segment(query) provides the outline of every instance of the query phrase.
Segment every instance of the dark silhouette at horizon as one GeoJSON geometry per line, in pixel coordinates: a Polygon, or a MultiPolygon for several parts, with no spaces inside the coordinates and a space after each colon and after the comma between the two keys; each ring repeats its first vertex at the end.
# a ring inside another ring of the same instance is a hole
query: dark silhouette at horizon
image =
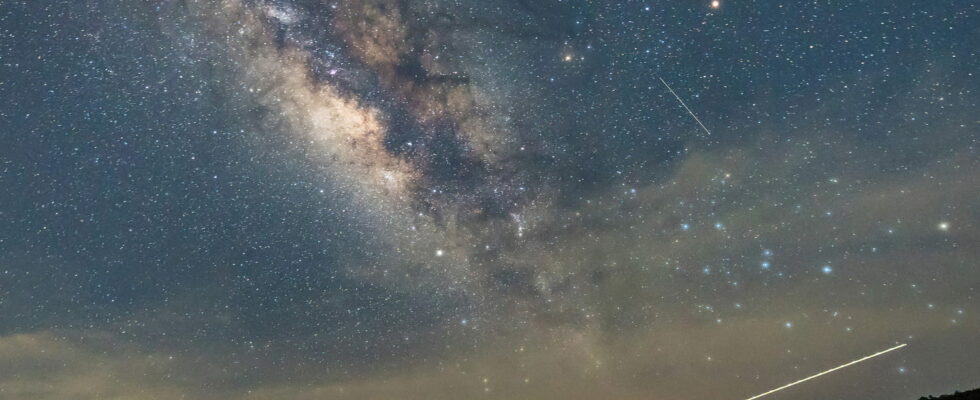
{"type": "Polygon", "coordinates": [[[980,388],[971,390],[965,392],[961,392],[957,391],[952,394],[948,395],[943,395],[936,397],[931,396],[925,397],[920,397],[919,400],[976,400],[980,399],[980,388]]]}

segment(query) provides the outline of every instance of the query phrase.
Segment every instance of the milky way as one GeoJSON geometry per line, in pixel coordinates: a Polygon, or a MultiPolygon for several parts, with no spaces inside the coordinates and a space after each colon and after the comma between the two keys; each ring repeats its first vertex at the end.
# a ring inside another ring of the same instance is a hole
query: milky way
{"type": "Polygon", "coordinates": [[[978,50],[969,42],[980,34],[980,10],[970,2],[831,3],[456,0],[247,0],[50,2],[0,2],[0,184],[0,397],[16,399],[192,398],[197,399],[675,399],[744,398],[903,342],[907,349],[775,394],[771,398],[911,398],[980,386],[979,266],[978,50]]]}

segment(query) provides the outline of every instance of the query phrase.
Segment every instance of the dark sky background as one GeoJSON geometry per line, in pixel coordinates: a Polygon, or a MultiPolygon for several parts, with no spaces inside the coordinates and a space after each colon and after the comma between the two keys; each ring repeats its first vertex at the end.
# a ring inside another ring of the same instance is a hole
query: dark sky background
{"type": "Polygon", "coordinates": [[[910,399],[980,386],[980,116],[980,6],[973,1],[602,0],[168,0],[0,1],[0,397],[7,399],[742,399],[899,344],[907,347],[775,394],[770,399],[910,399]],[[699,126],[664,81],[705,125],[699,126]]]}

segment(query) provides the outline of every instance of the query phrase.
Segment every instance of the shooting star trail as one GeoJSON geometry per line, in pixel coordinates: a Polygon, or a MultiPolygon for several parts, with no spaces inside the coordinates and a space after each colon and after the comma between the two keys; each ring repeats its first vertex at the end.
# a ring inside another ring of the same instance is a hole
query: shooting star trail
{"type": "Polygon", "coordinates": [[[862,358],[811,376],[791,383],[769,391],[746,399],[747,400],[753,400],[790,387],[816,378],[847,367],[887,353],[901,348],[906,346],[908,344],[901,344],[896,346],[879,352],[862,358]]]}
{"type": "Polygon", "coordinates": [[[692,111],[683,101],[672,89],[667,83],[666,81],[661,78],[659,78],[661,81],[687,111],[704,130],[708,135],[712,134],[692,111]]]}

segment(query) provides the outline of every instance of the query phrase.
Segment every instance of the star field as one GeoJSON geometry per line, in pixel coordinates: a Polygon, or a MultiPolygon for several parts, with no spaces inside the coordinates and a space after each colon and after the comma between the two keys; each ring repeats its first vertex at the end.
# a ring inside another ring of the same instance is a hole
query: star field
{"type": "Polygon", "coordinates": [[[558,0],[308,0],[68,1],[0,1],[0,289],[0,397],[14,399],[672,399],[745,398],[902,342],[909,347],[771,396],[798,399],[908,399],[980,386],[980,268],[980,163],[978,139],[980,7],[969,1],[847,2],[558,0]]]}

